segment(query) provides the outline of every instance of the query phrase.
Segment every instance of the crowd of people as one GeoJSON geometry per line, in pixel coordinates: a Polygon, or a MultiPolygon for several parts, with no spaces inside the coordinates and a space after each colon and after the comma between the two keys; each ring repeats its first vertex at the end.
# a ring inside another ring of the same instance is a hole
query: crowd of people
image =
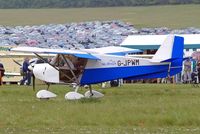
{"type": "Polygon", "coordinates": [[[200,62],[198,60],[192,59],[186,59],[183,64],[183,72],[182,79],[182,83],[191,83],[196,84],[200,82],[200,62]]]}

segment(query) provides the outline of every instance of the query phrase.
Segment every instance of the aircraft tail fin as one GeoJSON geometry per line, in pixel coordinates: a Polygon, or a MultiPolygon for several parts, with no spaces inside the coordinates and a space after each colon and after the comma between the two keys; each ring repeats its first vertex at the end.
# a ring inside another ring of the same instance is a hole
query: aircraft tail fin
{"type": "Polygon", "coordinates": [[[181,72],[182,71],[183,59],[184,61],[183,56],[184,42],[184,38],[179,36],[169,35],[164,42],[160,47],[156,53],[151,60],[151,62],[163,63],[164,62],[169,62],[168,76],[172,76],[176,74],[181,72]]]}
{"type": "Polygon", "coordinates": [[[151,62],[159,62],[157,63],[164,62],[171,62],[175,60],[180,59],[182,60],[183,58],[184,39],[185,38],[178,36],[174,35],[170,35],[168,36],[167,36],[166,40],[163,42],[158,50],[151,60],[151,62]]]}

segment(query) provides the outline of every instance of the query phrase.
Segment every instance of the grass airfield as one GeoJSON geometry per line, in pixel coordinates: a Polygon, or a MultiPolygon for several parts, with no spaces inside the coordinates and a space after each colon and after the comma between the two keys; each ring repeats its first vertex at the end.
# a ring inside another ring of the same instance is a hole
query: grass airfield
{"type": "Polygon", "coordinates": [[[200,16],[199,18],[200,10],[200,4],[195,5],[178,5],[156,6],[150,6],[142,7],[144,6],[134,7],[117,7],[95,8],[78,8],[56,9],[0,9],[0,25],[12,26],[27,25],[55,24],[65,23],[78,22],[93,21],[100,20],[98,21],[117,20],[121,20],[125,22],[128,22],[132,24],[137,28],[150,27],[166,27],[174,29],[177,29],[191,27],[195,27],[200,28],[200,16]]]}
{"type": "MultiPolygon", "coordinates": [[[[109,88],[101,90],[97,85],[95,89],[99,90],[105,94],[105,97],[101,99],[84,99],[77,101],[66,101],[64,98],[65,93],[69,92],[70,88],[59,85],[51,85],[50,90],[57,94],[57,98],[49,100],[40,100],[35,97],[36,92],[32,91],[32,87],[28,86],[8,85],[0,86],[0,133],[13,133],[26,134],[39,133],[75,134],[79,133],[86,134],[107,134],[114,133],[118,134],[147,133],[160,133],[164,134],[173,133],[177,134],[200,133],[200,88],[194,88],[190,85],[156,84],[128,84],[118,88],[109,88]]],[[[55,23],[65,23],[100,20],[120,20],[132,23],[136,28],[147,27],[158,27],[165,26],[171,28],[200,27],[200,15],[199,5],[178,5],[174,6],[160,6],[138,7],[93,8],[57,9],[16,9],[0,10],[0,25],[14,26],[21,25],[37,25],[55,23]]],[[[45,89],[46,85],[39,85],[36,89],[45,89]]],[[[80,89],[80,92],[84,93],[86,89],[80,89]]]]}
{"type": "MultiPolygon", "coordinates": [[[[58,85],[51,85],[50,90],[57,94],[57,98],[46,100],[40,100],[35,97],[36,92],[32,91],[32,87],[30,86],[4,85],[0,87],[0,133],[47,133],[85,133],[89,134],[96,133],[143,133],[200,133],[200,88],[194,88],[190,85],[158,84],[126,84],[121,87],[115,88],[100,89],[98,86],[93,87],[105,94],[104,98],[98,99],[84,99],[77,101],[65,101],[64,96],[70,89],[69,87],[58,85]]],[[[39,85],[36,89],[44,89],[46,85],[39,85]]],[[[80,92],[84,93],[86,89],[80,89],[80,92]]]]}

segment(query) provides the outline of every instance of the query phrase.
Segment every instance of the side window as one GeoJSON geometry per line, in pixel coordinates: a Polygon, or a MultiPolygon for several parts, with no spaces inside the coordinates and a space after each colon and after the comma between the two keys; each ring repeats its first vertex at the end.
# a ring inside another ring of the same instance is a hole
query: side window
{"type": "Polygon", "coordinates": [[[59,67],[63,67],[65,64],[65,62],[63,58],[60,58],[59,63],[59,67]]]}

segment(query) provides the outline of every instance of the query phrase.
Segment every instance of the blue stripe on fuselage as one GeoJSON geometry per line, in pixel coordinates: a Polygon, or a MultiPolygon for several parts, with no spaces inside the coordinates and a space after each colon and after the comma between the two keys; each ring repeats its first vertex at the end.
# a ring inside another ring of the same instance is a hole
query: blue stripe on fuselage
{"type": "Polygon", "coordinates": [[[136,76],[125,78],[127,80],[134,80],[145,79],[160,78],[166,78],[168,75],[168,70],[163,70],[165,71],[158,72],[147,74],[136,76]]]}
{"type": "Polygon", "coordinates": [[[164,71],[168,70],[169,65],[167,64],[163,65],[158,65],[142,66],[138,66],[122,67],[104,68],[103,68],[85,69],[81,79],[81,85],[88,84],[93,84],[101,82],[113,80],[117,79],[124,78],[132,77],[146,74],[150,74],[164,71]]]}

